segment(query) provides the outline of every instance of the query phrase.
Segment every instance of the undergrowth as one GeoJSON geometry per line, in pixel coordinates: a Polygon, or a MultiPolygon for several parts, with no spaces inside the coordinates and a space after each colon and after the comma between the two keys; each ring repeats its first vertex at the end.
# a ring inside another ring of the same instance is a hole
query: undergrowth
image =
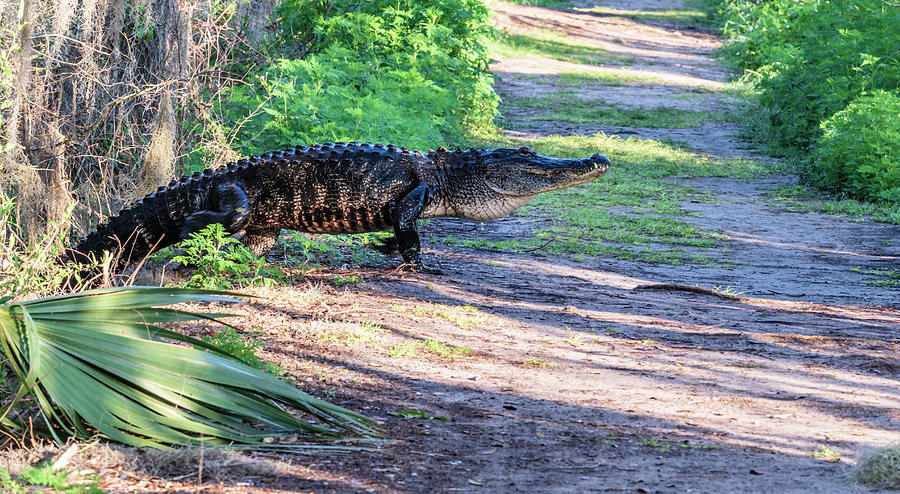
{"type": "Polygon", "coordinates": [[[0,467],[0,489],[6,494],[26,494],[30,492],[43,492],[28,486],[40,486],[52,488],[52,492],[67,494],[102,494],[107,491],[100,489],[98,480],[83,481],[70,479],[71,472],[61,469],[53,470],[49,462],[44,462],[42,465],[27,467],[18,478],[13,479],[7,469],[0,467]]]}
{"type": "Polygon", "coordinates": [[[14,199],[0,191],[0,303],[9,299],[19,299],[35,294],[45,294],[58,293],[65,289],[78,289],[85,280],[80,277],[81,271],[89,271],[97,268],[97,263],[79,266],[73,263],[64,263],[60,261],[64,246],[68,244],[69,220],[72,214],[72,207],[68,208],[61,222],[50,221],[42,233],[28,238],[24,230],[17,224],[16,205],[14,199]]]}
{"type": "Polygon", "coordinates": [[[257,75],[250,86],[235,87],[224,109],[233,121],[246,121],[239,130],[238,150],[249,154],[311,142],[371,140],[425,149],[461,141],[462,136],[490,131],[497,104],[487,69],[488,60],[484,42],[493,33],[484,3],[474,0],[377,0],[372,2],[295,0],[283,0],[276,9],[279,20],[274,40],[281,58],[257,75]]]}
{"type": "Polygon", "coordinates": [[[207,226],[198,232],[190,233],[190,238],[182,241],[172,247],[162,250],[150,257],[154,260],[168,260],[194,269],[192,276],[182,285],[189,287],[211,289],[227,289],[236,286],[270,286],[285,278],[285,274],[279,267],[266,264],[265,259],[254,255],[251,251],[228,233],[221,224],[215,223],[207,226]]]}
{"type": "Polygon", "coordinates": [[[722,52],[727,62],[744,71],[744,79],[756,85],[756,109],[748,120],[755,126],[754,133],[775,152],[790,157],[807,183],[842,196],[871,201],[900,202],[900,156],[897,145],[900,140],[900,49],[900,4],[878,0],[864,0],[853,2],[775,0],[764,2],[749,0],[721,0],[719,4],[719,16],[729,40],[722,52]]]}

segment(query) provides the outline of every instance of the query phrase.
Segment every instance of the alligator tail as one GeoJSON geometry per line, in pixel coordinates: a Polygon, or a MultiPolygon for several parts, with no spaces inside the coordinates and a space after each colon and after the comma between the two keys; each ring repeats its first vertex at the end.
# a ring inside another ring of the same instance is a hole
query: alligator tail
{"type": "Polygon", "coordinates": [[[208,170],[175,180],[137,201],[100,225],[88,235],[78,240],[73,247],[60,260],[64,262],[71,261],[87,265],[93,260],[101,260],[107,251],[112,255],[114,272],[133,262],[140,261],[153,252],[179,241],[186,221],[190,215],[208,207],[210,190],[213,186],[214,170],[208,170]]]}

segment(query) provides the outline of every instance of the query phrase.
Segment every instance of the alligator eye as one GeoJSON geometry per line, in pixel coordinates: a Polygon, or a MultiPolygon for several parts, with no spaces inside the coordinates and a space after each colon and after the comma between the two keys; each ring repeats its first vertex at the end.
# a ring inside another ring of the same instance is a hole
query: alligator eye
{"type": "Polygon", "coordinates": [[[536,154],[529,148],[530,147],[524,146],[520,148],[519,148],[518,152],[523,155],[532,155],[536,154]]]}

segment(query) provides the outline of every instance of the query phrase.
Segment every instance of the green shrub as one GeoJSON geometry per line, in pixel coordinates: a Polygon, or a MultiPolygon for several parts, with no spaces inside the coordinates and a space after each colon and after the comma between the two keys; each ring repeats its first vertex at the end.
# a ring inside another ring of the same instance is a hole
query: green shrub
{"type": "Polygon", "coordinates": [[[878,90],[857,98],[848,107],[821,123],[822,134],[813,148],[807,167],[807,174],[811,183],[819,187],[837,192],[844,191],[856,198],[873,201],[878,200],[900,201],[900,91],[888,92],[878,90]]]}
{"type": "Polygon", "coordinates": [[[728,40],[721,51],[729,64],[742,70],[751,69],[750,76],[762,76],[758,71],[769,72],[764,67],[776,61],[792,60],[796,55],[794,46],[800,41],[802,35],[801,24],[797,22],[813,5],[809,2],[798,2],[791,0],[774,0],[758,3],[751,0],[723,0],[718,8],[723,28],[723,33],[728,40]]]}
{"type": "Polygon", "coordinates": [[[385,141],[423,149],[459,139],[465,133],[490,129],[498,102],[487,71],[488,59],[483,42],[491,33],[486,6],[478,0],[378,0],[367,2],[339,1],[285,0],[276,8],[280,20],[279,49],[285,57],[258,75],[250,87],[236,87],[225,108],[229,121],[246,121],[237,132],[240,152],[253,153],[305,143],[341,140],[385,141]]]}
{"type": "MultiPolygon", "coordinates": [[[[847,107],[861,95],[881,90],[896,91],[900,85],[900,6],[880,0],[860,0],[852,2],[817,0],[774,0],[757,3],[751,0],[723,0],[720,7],[726,35],[731,37],[723,52],[735,66],[746,70],[746,78],[756,83],[763,124],[760,130],[777,152],[798,158],[809,153],[820,154],[811,146],[823,144],[820,138],[826,128],[837,130],[841,123],[823,123],[846,109],[857,122],[865,121],[860,108],[851,110],[847,107]]],[[[879,172],[867,172],[858,176],[828,172],[825,180],[816,175],[805,177],[812,183],[859,197],[880,198],[894,194],[881,188],[888,182],[881,182],[865,187],[853,180],[880,177],[879,172]],[[838,181],[842,177],[852,181],[846,183],[838,181]]],[[[865,139],[900,141],[900,133],[876,138],[870,135],[865,139]]],[[[860,163],[877,169],[885,167],[883,163],[860,163]]],[[[817,167],[807,167],[800,171],[821,172],[817,167]]],[[[880,132],[892,132],[888,125],[880,132]]],[[[822,166],[831,167],[827,160],[822,166]]]]}

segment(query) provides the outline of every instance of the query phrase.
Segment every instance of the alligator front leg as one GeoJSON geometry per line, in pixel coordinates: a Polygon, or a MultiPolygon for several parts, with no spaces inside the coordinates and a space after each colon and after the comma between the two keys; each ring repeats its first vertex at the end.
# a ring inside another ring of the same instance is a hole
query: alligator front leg
{"type": "Polygon", "coordinates": [[[395,217],[394,230],[400,252],[404,259],[414,270],[434,274],[442,274],[441,270],[428,267],[424,265],[421,259],[420,240],[417,228],[417,221],[430,193],[430,188],[424,183],[418,186],[400,201],[396,208],[394,216],[395,217]]]}
{"type": "Polygon", "coordinates": [[[218,185],[212,192],[213,196],[211,202],[217,210],[202,210],[192,214],[187,217],[181,229],[181,239],[188,238],[190,233],[196,232],[213,223],[220,223],[230,233],[236,233],[245,227],[250,217],[250,208],[249,199],[245,190],[238,184],[230,182],[218,185]]]}

